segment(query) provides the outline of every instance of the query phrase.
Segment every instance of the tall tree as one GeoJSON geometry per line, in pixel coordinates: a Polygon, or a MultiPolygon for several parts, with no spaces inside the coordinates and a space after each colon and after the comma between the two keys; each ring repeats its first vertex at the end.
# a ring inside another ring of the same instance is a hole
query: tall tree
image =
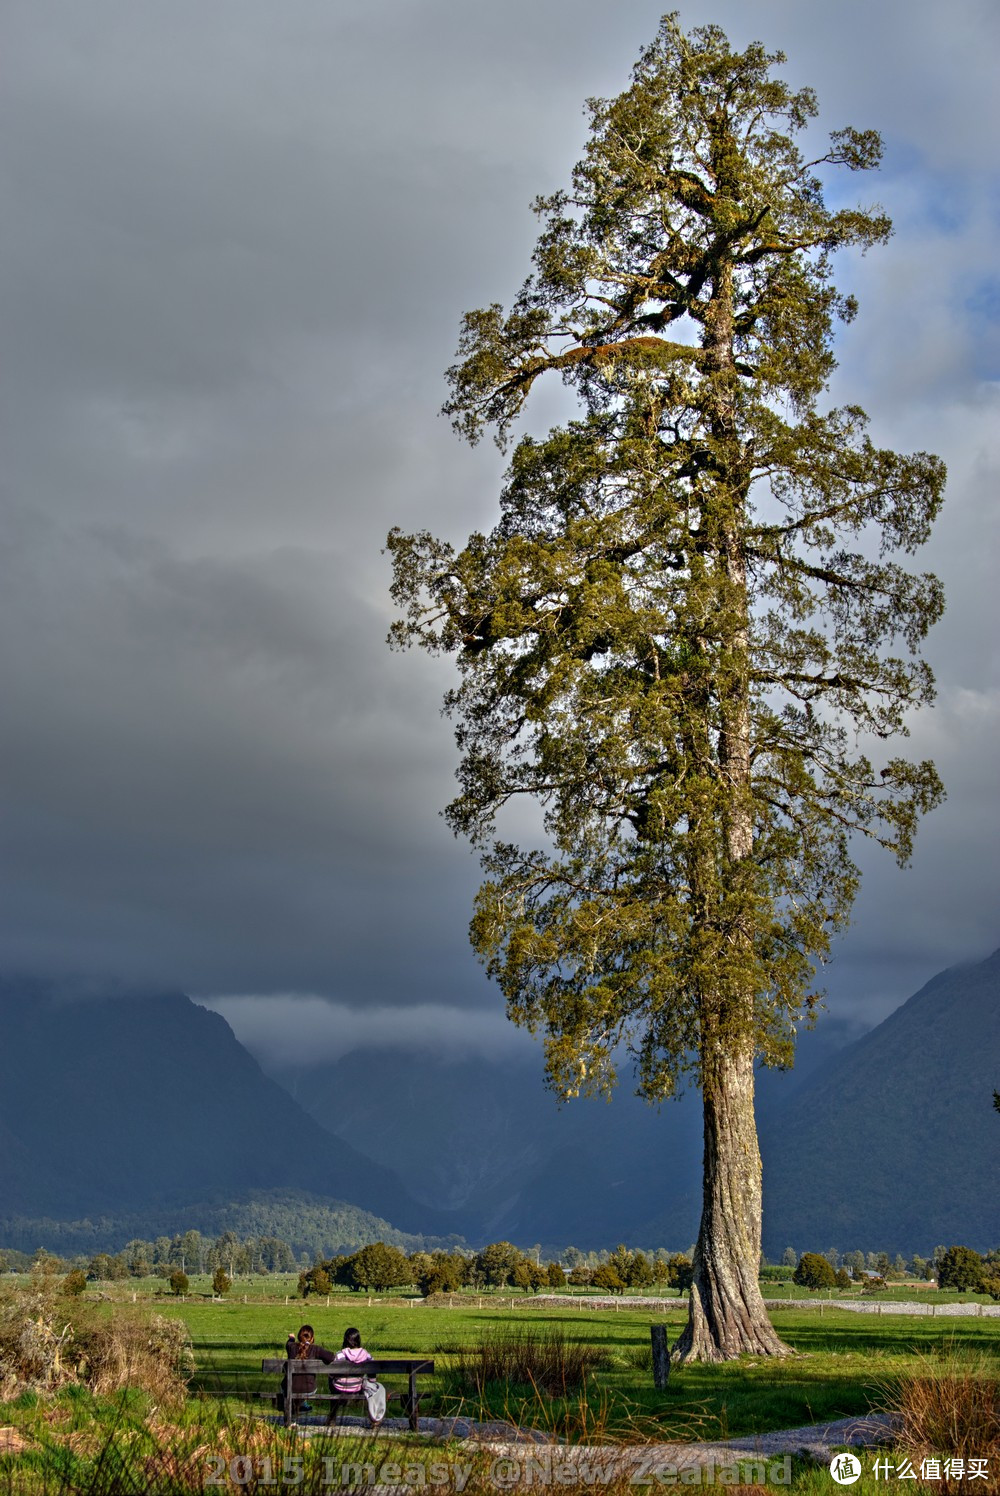
{"type": "Polygon", "coordinates": [[[452,826],[482,848],[487,878],[478,895],[471,939],[504,991],[511,1019],[546,1034],[548,1081],[560,1097],[611,1089],[621,1056],[630,1051],[640,1092],[659,1102],[693,1069],[704,1097],[704,1194],[683,1356],[716,1359],[785,1349],[768,1321],[758,1288],[762,1180],[753,1109],[754,1061],[788,1062],[795,1024],[814,1007],[813,969],[846,919],[858,883],[847,840],[859,831],[908,860],[917,817],[942,798],[934,765],[890,757],[878,768],[858,745],[905,732],[908,709],[932,699],[934,681],[916,651],[943,604],[937,579],[909,574],[892,556],[923,543],[942,496],[944,465],[931,455],[901,456],[873,445],[860,408],[818,409],[833,365],[833,322],[856,311],[830,279],[833,250],[885,242],[892,227],[880,209],[827,209],[821,180],[832,170],[876,167],[882,146],[875,131],[839,130],[817,160],[806,160],[795,139],[816,113],[815,95],[771,76],[783,56],[755,44],[736,54],[716,26],[684,34],[669,15],[619,98],[590,102],[591,137],[568,190],[536,203],[544,223],[531,274],[508,315],[496,304],[465,316],[447,411],[471,442],[492,426],[502,444],[536,382],[555,373],[580,396],[579,417],[515,447],[494,532],[473,535],[461,552],[426,533],[389,535],[401,618],[392,639],[456,653],[462,679],[445,701],[457,721],[460,793],[446,811],[452,826]],[[523,848],[497,837],[496,816],[522,795],[544,807],[544,846],[523,848]]]}

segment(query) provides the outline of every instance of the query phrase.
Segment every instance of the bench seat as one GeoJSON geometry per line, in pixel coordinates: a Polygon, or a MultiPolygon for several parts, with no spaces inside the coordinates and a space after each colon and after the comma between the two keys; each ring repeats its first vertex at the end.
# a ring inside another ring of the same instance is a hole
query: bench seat
{"type": "MultiPolygon", "coordinates": [[[[261,1364],[262,1372],[285,1375],[286,1388],[293,1388],[292,1373],[316,1376],[317,1390],[295,1395],[295,1400],[330,1403],[332,1422],[339,1404],[364,1401],[363,1391],[349,1392],[320,1390],[320,1378],[369,1376],[380,1379],[385,1375],[407,1375],[408,1383],[407,1390],[387,1390],[387,1399],[400,1400],[412,1430],[417,1431],[420,1395],[416,1384],[418,1375],[434,1374],[434,1361],[427,1358],[377,1358],[361,1363],[330,1363],[317,1359],[290,1360],[281,1358],[264,1358],[261,1364]]],[[[283,1400],[279,1391],[275,1398],[276,1404],[283,1405],[285,1426],[292,1424],[293,1397],[287,1394],[283,1400]]]]}

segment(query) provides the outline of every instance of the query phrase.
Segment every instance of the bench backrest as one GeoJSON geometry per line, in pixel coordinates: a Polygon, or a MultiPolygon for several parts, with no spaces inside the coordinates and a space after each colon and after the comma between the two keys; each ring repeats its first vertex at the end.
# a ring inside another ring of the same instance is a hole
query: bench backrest
{"type": "Polygon", "coordinates": [[[433,1374],[434,1370],[434,1359],[416,1358],[377,1358],[363,1362],[336,1361],[328,1363],[318,1359],[290,1360],[283,1358],[267,1358],[262,1361],[262,1372],[282,1374],[289,1365],[297,1372],[318,1375],[333,1375],[341,1377],[363,1377],[367,1375],[386,1373],[412,1374],[417,1373],[433,1374]]]}

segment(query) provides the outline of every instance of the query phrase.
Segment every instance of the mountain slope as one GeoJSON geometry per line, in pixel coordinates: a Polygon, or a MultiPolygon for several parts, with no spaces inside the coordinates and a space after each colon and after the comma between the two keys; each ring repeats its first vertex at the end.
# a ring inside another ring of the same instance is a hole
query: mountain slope
{"type": "Polygon", "coordinates": [[[788,1102],[765,1118],[761,1131],[765,1171],[765,1251],[774,1256],[790,1243],[798,1250],[861,1249],[906,1252],[959,1242],[984,1250],[1000,1243],[1000,1120],[992,1108],[992,1091],[1000,1082],[1000,950],[981,963],[953,967],[937,975],[875,1029],[827,1063],[788,1102]]]}
{"type": "Polygon", "coordinates": [[[266,1188],[298,1189],[366,1207],[405,1230],[433,1229],[434,1212],[414,1202],[392,1170],[374,1164],[346,1142],[332,1137],[261,1070],[222,1018],[175,992],[139,997],[69,997],[42,985],[5,982],[0,988],[0,1140],[0,1215],[62,1218],[184,1205],[266,1188]]]}

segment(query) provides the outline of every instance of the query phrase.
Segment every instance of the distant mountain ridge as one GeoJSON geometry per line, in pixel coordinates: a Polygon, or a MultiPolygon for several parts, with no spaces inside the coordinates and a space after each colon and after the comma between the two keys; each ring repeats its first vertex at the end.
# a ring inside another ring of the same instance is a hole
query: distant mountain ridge
{"type": "MultiPolygon", "coordinates": [[[[855,1249],[910,1253],[960,1241],[983,1251],[1000,1244],[1000,1118],[992,1108],[993,1088],[1000,1086],[1000,954],[941,972],[876,1028],[846,1045],[829,1042],[836,1024],[800,1036],[794,1073],[758,1072],[757,1107],[764,1168],[764,1249],[775,1260],[789,1244],[798,1250],[855,1249]]],[[[696,1095],[653,1109],[632,1095],[625,1079],[611,1102],[573,1102],[560,1110],[530,1064],[406,1056],[389,1049],[359,1053],[314,1069],[274,1072],[285,1085],[308,1089],[308,1106],[333,1131],[347,1132],[342,1105],[347,1100],[373,1159],[396,1159],[418,1198],[448,1208],[456,1230],[475,1240],[505,1237],[525,1243],[687,1247],[696,1238],[701,1196],[701,1115],[696,1095]],[[405,1120],[413,1087],[436,1100],[407,1135],[405,1120]]]]}
{"type": "Polygon", "coordinates": [[[171,1236],[193,1229],[210,1238],[232,1230],[243,1240],[249,1237],[274,1236],[287,1243],[298,1258],[304,1254],[309,1261],[354,1251],[377,1239],[408,1251],[451,1249],[462,1243],[454,1238],[402,1232],[383,1219],[356,1206],[301,1191],[287,1190],[254,1191],[236,1201],[204,1201],[160,1210],[148,1208],[137,1214],[121,1213],[67,1220],[46,1217],[0,1216],[0,1246],[31,1254],[41,1245],[60,1256],[118,1253],[131,1240],[171,1236]]]}
{"type": "Polygon", "coordinates": [[[223,1201],[269,1189],[299,1189],[328,1199],[360,1204],[399,1229],[434,1231],[436,1212],[414,1201],[396,1175],[327,1132],[275,1082],[267,1077],[221,1017],[176,992],[130,997],[74,996],[63,988],[7,980],[0,985],[0,1218],[74,1217],[162,1212],[201,1201],[223,1201]]]}

